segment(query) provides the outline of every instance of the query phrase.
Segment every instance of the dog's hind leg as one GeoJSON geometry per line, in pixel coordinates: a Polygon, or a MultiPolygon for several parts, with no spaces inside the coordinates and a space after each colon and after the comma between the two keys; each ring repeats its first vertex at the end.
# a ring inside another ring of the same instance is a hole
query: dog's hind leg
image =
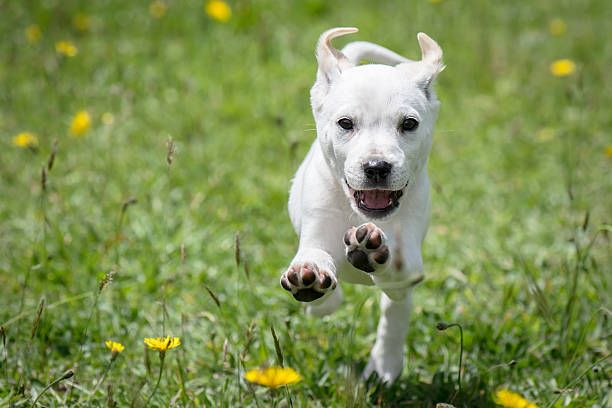
{"type": "Polygon", "coordinates": [[[377,373],[381,381],[389,383],[393,382],[399,375],[403,367],[405,339],[409,325],[409,319],[412,306],[412,300],[411,291],[409,290],[407,295],[402,301],[393,301],[384,293],[381,294],[381,315],[378,326],[376,342],[372,349],[368,363],[363,374],[363,378],[367,379],[373,372],[377,373]]]}

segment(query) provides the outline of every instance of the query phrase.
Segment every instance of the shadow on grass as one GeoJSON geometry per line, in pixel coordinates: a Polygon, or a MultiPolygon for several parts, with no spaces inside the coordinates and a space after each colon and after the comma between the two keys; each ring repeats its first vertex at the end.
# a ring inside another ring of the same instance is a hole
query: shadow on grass
{"type": "Polygon", "coordinates": [[[434,375],[430,383],[420,381],[416,378],[409,378],[403,377],[399,379],[391,386],[383,386],[378,383],[376,378],[371,377],[367,382],[368,395],[371,405],[378,407],[410,407],[435,408],[438,403],[446,403],[458,408],[463,407],[475,408],[496,406],[492,399],[485,382],[482,378],[473,378],[463,381],[461,392],[457,392],[457,380],[456,375],[438,371],[434,375]]]}

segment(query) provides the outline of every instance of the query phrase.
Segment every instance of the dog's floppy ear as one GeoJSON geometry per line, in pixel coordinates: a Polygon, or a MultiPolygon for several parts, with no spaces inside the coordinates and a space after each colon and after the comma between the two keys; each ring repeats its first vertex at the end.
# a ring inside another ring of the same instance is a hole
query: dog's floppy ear
{"type": "Polygon", "coordinates": [[[316,49],[316,56],[318,63],[318,68],[316,81],[311,91],[311,99],[314,108],[319,106],[334,80],[340,75],[343,70],[354,66],[342,52],[334,48],[331,44],[331,40],[336,37],[357,32],[357,28],[348,27],[332,28],[324,32],[319,38],[316,49]]]}
{"type": "Polygon", "coordinates": [[[422,53],[422,57],[421,62],[427,65],[427,74],[423,81],[421,86],[427,98],[430,99],[431,91],[431,85],[433,81],[437,76],[445,67],[442,61],[442,51],[439,45],[434,40],[424,33],[420,32],[417,37],[422,53]]]}

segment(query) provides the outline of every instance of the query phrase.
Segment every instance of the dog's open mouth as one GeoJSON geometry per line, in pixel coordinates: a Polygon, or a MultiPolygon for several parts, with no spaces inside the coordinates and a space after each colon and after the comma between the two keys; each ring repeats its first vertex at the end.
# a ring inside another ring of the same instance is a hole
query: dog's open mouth
{"type": "Polygon", "coordinates": [[[399,190],[384,190],[380,189],[356,190],[350,187],[347,182],[350,194],[352,195],[358,208],[367,215],[374,217],[382,217],[387,215],[399,206],[399,201],[404,193],[406,187],[399,190]]]}

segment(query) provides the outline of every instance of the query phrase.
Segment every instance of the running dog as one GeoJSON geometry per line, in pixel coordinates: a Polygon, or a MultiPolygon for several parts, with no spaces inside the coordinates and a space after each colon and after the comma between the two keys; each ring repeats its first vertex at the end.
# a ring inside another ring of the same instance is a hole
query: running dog
{"type": "Polygon", "coordinates": [[[280,279],[281,286],[301,302],[309,302],[308,312],[317,316],[331,313],[342,303],[342,292],[338,281],[377,286],[381,289],[381,315],[377,331],[377,338],[363,375],[367,378],[375,371],[383,382],[393,382],[402,370],[405,339],[409,324],[412,286],[423,278],[421,248],[426,234],[430,212],[430,186],[426,170],[431,147],[433,130],[440,104],[433,89],[433,81],[443,69],[442,50],[435,41],[422,32],[416,35],[423,55],[421,61],[411,61],[381,46],[366,42],[351,42],[340,51],[331,46],[331,40],[339,36],[357,32],[357,28],[335,28],[322,33],[316,48],[318,71],[311,92],[311,103],[318,136],[296,174],[290,191],[289,210],[291,221],[299,237],[299,250],[280,279]],[[364,59],[375,64],[358,65],[364,59]]]}

